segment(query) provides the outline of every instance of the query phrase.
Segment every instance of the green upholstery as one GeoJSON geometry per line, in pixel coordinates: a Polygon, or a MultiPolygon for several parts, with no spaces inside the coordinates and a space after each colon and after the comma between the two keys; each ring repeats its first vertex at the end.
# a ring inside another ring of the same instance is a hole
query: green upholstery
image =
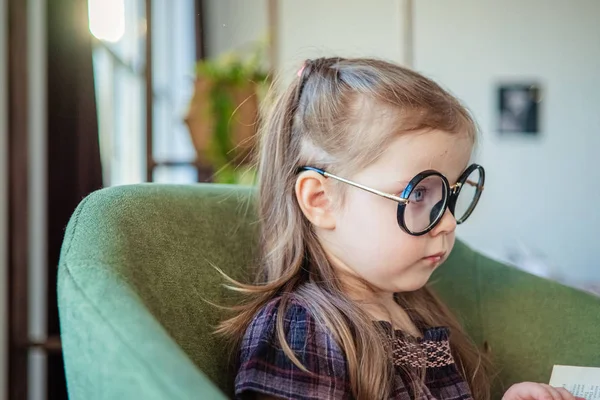
{"type": "MultiPolygon", "coordinates": [[[[236,299],[220,284],[224,282],[212,266],[217,266],[237,279],[247,279],[246,267],[252,264],[256,238],[251,189],[220,185],[197,185],[189,186],[143,184],[105,189],[91,195],[80,204],[67,227],[59,269],[58,290],[63,348],[70,399],[220,399],[232,396],[231,350],[211,332],[224,312],[208,303],[231,304],[236,299]]],[[[460,317],[477,344],[488,343],[499,371],[497,390],[516,381],[529,380],[547,382],[553,364],[600,366],[600,299],[527,274],[488,259],[458,242],[451,257],[434,278],[434,286],[460,317]]]]}

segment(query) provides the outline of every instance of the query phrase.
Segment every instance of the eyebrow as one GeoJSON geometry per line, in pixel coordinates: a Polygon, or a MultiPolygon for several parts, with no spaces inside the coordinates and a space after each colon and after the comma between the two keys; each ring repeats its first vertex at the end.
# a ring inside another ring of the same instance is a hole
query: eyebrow
{"type": "Polygon", "coordinates": [[[406,180],[397,180],[393,182],[395,185],[393,191],[396,192],[401,193],[406,189],[410,182],[410,180],[408,179],[406,180]]]}

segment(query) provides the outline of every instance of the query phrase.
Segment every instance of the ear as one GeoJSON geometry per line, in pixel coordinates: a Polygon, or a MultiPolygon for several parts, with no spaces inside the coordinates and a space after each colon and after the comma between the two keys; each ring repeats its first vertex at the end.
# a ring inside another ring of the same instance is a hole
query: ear
{"type": "Polygon", "coordinates": [[[332,192],[326,185],[326,178],[314,171],[305,171],[300,174],[296,181],[295,190],[296,198],[303,213],[310,222],[317,227],[330,230],[335,228],[336,225],[333,210],[332,192]]]}

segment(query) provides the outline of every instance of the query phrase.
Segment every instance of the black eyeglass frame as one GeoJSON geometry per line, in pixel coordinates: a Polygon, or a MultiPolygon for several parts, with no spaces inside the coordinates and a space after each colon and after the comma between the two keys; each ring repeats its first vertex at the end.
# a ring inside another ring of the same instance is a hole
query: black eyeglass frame
{"type": "Polygon", "coordinates": [[[469,207],[461,218],[457,220],[457,224],[461,224],[465,222],[472,213],[476,206],[480,198],[484,188],[485,178],[485,170],[480,164],[471,164],[461,175],[455,184],[450,185],[446,177],[439,172],[434,170],[427,170],[420,173],[412,178],[400,196],[393,195],[332,174],[318,168],[307,166],[299,167],[297,172],[313,171],[325,177],[334,179],[368,192],[394,201],[398,203],[397,214],[397,221],[400,227],[407,233],[414,236],[421,236],[429,232],[436,227],[448,208],[454,216],[455,212],[456,203],[462,187],[466,184],[476,187],[476,191],[472,201],[469,207]],[[443,208],[436,218],[425,230],[417,232],[410,231],[405,223],[404,214],[412,192],[422,180],[431,176],[437,176],[441,178],[445,189],[444,204],[443,208]],[[467,179],[475,170],[479,170],[479,182],[474,182],[467,179]]]}

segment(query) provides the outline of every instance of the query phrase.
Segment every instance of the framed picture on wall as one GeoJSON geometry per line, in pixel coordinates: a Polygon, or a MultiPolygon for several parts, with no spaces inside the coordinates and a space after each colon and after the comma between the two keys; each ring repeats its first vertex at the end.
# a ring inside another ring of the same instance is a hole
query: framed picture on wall
{"type": "Polygon", "coordinates": [[[539,117],[540,111],[541,91],[540,86],[536,83],[510,83],[508,84],[499,84],[497,96],[498,104],[498,132],[502,134],[521,134],[531,136],[539,135],[540,125],[539,117]]]}

